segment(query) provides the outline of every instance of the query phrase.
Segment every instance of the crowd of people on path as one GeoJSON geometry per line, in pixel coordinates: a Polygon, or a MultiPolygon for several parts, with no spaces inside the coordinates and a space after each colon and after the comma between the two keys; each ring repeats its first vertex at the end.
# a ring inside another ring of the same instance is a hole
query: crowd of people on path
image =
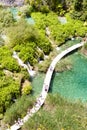
{"type": "MultiPolygon", "coordinates": [[[[38,109],[39,111],[39,109],[43,104],[45,99],[44,98],[44,94],[42,97],[42,94],[41,94],[34,104],[33,108],[31,109],[28,108],[27,113],[27,114],[26,118],[20,119],[22,118],[18,118],[17,122],[16,119],[14,123],[15,123],[15,127],[18,126],[22,126],[23,125],[25,121],[27,121],[29,117],[33,115],[33,113],[35,113],[38,109]]],[[[44,91],[47,92],[48,92],[49,86],[47,85],[44,86],[44,91]]]]}

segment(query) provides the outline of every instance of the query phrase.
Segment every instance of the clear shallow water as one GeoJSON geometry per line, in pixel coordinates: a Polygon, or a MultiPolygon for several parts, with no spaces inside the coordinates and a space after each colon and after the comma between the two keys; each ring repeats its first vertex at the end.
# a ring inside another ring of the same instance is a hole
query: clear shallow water
{"type": "Polygon", "coordinates": [[[10,10],[13,15],[14,19],[18,20],[17,19],[18,13],[18,9],[14,7],[10,8],[10,10]]]}
{"type": "MultiPolygon", "coordinates": [[[[14,7],[11,7],[10,10],[13,15],[14,19],[18,20],[19,16],[18,18],[18,10],[19,12],[18,8],[14,7]]],[[[29,17],[25,18],[28,23],[31,24],[35,24],[35,22],[33,18],[32,17],[29,17]]]]}
{"type": "Polygon", "coordinates": [[[33,18],[30,17],[26,18],[26,19],[28,23],[33,25],[34,23],[35,25],[35,22],[33,18]]]}
{"type": "Polygon", "coordinates": [[[33,89],[33,93],[35,96],[40,94],[40,93],[42,90],[44,80],[45,76],[46,75],[42,73],[38,73],[35,78],[34,78],[32,83],[33,89]]]}
{"type": "MultiPolygon", "coordinates": [[[[76,100],[87,101],[87,58],[84,57],[77,53],[74,54],[70,56],[73,62],[73,65],[71,70],[65,71],[61,73],[55,73],[52,80],[50,88],[50,92],[54,94],[54,93],[58,93],[63,97],[69,100],[76,101],[76,100]]],[[[43,74],[38,74],[35,79],[34,78],[32,85],[33,83],[35,93],[38,94],[39,94],[42,88],[43,83],[45,75],[43,74]]]]}

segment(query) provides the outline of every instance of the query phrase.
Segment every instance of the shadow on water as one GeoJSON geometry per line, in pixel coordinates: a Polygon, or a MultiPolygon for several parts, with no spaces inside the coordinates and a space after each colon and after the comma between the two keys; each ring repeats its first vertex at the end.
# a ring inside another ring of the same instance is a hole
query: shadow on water
{"type": "Polygon", "coordinates": [[[31,82],[33,81],[33,77],[31,75],[29,78],[30,83],[31,82]]]}
{"type": "Polygon", "coordinates": [[[56,75],[56,73],[54,69],[53,74],[51,80],[49,89],[49,93],[53,93],[52,92],[53,83],[56,75]]]}
{"type": "Polygon", "coordinates": [[[68,56],[69,56],[77,52],[78,52],[78,48],[70,52],[64,56],[63,57],[62,59],[67,57],[68,56]]]}

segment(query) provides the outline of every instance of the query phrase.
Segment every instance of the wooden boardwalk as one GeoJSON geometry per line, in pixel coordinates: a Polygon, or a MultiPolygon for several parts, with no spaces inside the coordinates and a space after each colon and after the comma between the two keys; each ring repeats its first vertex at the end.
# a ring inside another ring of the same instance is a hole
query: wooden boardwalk
{"type": "Polygon", "coordinates": [[[42,91],[40,95],[36,101],[35,105],[33,107],[27,114],[24,118],[19,120],[18,122],[13,125],[8,129],[6,130],[17,130],[23,126],[23,124],[27,121],[28,121],[29,118],[40,109],[43,104],[44,103],[47,96],[48,91],[50,86],[51,78],[55,67],[58,61],[62,58],[67,54],[72,51],[78,48],[79,48],[84,45],[84,42],[80,42],[82,43],[79,43],[70,47],[67,49],[63,51],[59,54],[54,59],[49,67],[47,72],[46,75],[45,79],[44,80],[42,91]]]}

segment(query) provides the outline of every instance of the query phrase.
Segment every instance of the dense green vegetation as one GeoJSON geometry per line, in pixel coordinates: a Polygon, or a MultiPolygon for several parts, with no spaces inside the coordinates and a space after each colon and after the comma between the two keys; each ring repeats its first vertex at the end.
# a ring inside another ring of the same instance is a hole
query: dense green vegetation
{"type": "Polygon", "coordinates": [[[15,51],[19,52],[20,59],[21,57],[25,63],[26,62],[29,61],[31,65],[33,65],[39,60],[37,59],[41,57],[37,54],[39,54],[37,47],[42,50],[43,53],[45,54],[49,54],[49,53],[51,50],[51,45],[48,40],[46,40],[44,35],[43,34],[41,38],[41,34],[39,34],[37,29],[32,25],[30,25],[23,19],[21,19],[16,25],[12,26],[8,29],[7,30],[7,36],[9,36],[9,40],[10,38],[8,45],[9,47],[14,49],[15,51]]]}
{"type": "Polygon", "coordinates": [[[54,0],[48,1],[50,0],[43,0],[45,1],[41,0],[35,0],[37,1],[31,0],[33,1],[29,0],[26,0],[25,2],[30,4],[33,8],[35,11],[40,11],[44,13],[48,13],[50,10],[55,11],[58,13],[64,14],[62,13],[66,12],[63,10],[66,8],[66,4],[65,1],[57,0],[59,1],[54,0]]]}
{"type": "Polygon", "coordinates": [[[86,0],[82,0],[78,1],[80,0],[75,0],[73,6],[72,17],[78,19],[80,19],[84,21],[87,20],[87,1],[86,0]]]}
{"type": "MultiPolygon", "coordinates": [[[[34,100],[32,96],[27,97],[31,92],[32,88],[31,84],[26,85],[23,89],[23,84],[27,80],[29,80],[29,76],[26,70],[20,67],[17,62],[12,56],[14,49],[18,53],[19,57],[23,60],[23,62],[27,64],[29,62],[32,67],[38,67],[38,71],[46,71],[49,65],[52,60],[60,51],[55,51],[55,47],[59,46],[63,49],[68,46],[69,46],[67,42],[69,39],[78,37],[85,38],[87,37],[87,0],[51,0],[25,0],[25,5],[22,7],[18,7],[18,15],[17,13],[19,19],[15,19],[15,18],[10,9],[11,8],[5,8],[0,5],[0,114],[0,118],[2,118],[3,114],[6,112],[4,119],[5,123],[13,124],[18,117],[22,118],[26,114],[28,107],[33,105],[34,100]],[[67,23],[62,25],[58,18],[60,16],[65,16],[67,23]],[[27,20],[28,18],[32,18],[35,22],[35,24],[29,24],[27,20]],[[37,65],[39,60],[45,60],[45,61],[41,64],[37,65]],[[47,35],[46,31],[47,27],[50,32],[50,35],[47,35]],[[49,55],[49,59],[45,59],[45,55],[49,55]],[[23,106],[23,109],[20,110],[20,106],[23,106]],[[16,101],[18,97],[20,100],[16,101]]],[[[63,130],[69,129],[72,130],[77,129],[86,130],[86,117],[85,119],[86,108],[79,104],[68,103],[62,99],[57,95],[54,96],[50,95],[47,100],[44,106],[22,129],[26,130],[29,128],[32,130],[36,129],[47,130],[55,129],[56,130],[60,129],[63,130]],[[50,114],[48,113],[52,107],[53,112],[50,114]],[[73,123],[73,126],[69,125],[73,123]],[[81,120],[83,116],[83,121],[81,120]],[[56,123],[59,122],[59,124],[56,123]]],[[[58,71],[63,71],[67,68],[67,64],[71,65],[71,60],[63,59],[56,69],[58,71]]],[[[81,52],[87,55],[87,45],[86,43],[81,52]]]]}
{"type": "Polygon", "coordinates": [[[8,49],[8,48],[3,46],[3,47],[0,48],[0,113],[4,113],[8,106],[9,107],[13,101],[11,101],[15,98],[17,98],[20,92],[19,89],[20,91],[20,81],[16,80],[14,80],[14,77],[13,77],[11,72],[19,72],[20,70],[20,68],[12,57],[11,54],[11,53],[8,49]]]}
{"type": "MultiPolygon", "coordinates": [[[[0,113],[4,113],[8,107],[12,106],[11,105],[14,101],[16,99],[22,94],[21,90],[21,82],[23,82],[20,80],[24,80],[29,78],[29,77],[25,70],[21,69],[19,65],[18,67],[18,63],[15,61],[16,60],[12,58],[12,52],[7,48],[9,47],[4,46],[0,48],[0,113]]],[[[26,89],[23,89],[23,91],[22,89],[23,93],[27,94],[27,93],[29,94],[26,89]]],[[[30,86],[27,86],[28,91],[29,90],[28,87],[30,86]]]]}
{"type": "Polygon", "coordinates": [[[71,19],[69,15],[66,15],[67,21],[68,21],[67,23],[62,25],[58,20],[58,17],[55,13],[51,12],[50,13],[46,15],[41,13],[32,13],[32,17],[34,18],[36,22],[36,26],[40,29],[40,32],[43,32],[41,31],[42,29],[45,34],[44,30],[46,27],[50,27],[49,28],[51,32],[51,36],[49,37],[53,38],[56,44],[59,45],[63,44],[65,41],[65,40],[69,40],[67,39],[74,37],[72,36],[76,37],[79,36],[84,37],[87,31],[87,27],[85,27],[83,22],[78,20],[71,19]]]}
{"type": "Polygon", "coordinates": [[[10,51],[9,50],[7,47],[4,46],[0,48],[0,66],[1,64],[0,68],[2,69],[6,69],[13,72],[16,71],[14,72],[19,72],[20,70],[20,68],[15,60],[15,59],[12,58],[12,52],[10,51]]]}
{"type": "Polygon", "coordinates": [[[73,18],[80,19],[84,21],[87,20],[87,1],[85,0],[79,0],[81,1],[77,0],[54,0],[48,1],[50,0],[43,0],[45,1],[41,0],[35,0],[37,1],[31,0],[33,1],[29,0],[26,0],[25,3],[29,3],[33,8],[35,11],[41,11],[43,13],[47,13],[51,10],[62,16],[67,12],[71,12],[73,18]]]}

